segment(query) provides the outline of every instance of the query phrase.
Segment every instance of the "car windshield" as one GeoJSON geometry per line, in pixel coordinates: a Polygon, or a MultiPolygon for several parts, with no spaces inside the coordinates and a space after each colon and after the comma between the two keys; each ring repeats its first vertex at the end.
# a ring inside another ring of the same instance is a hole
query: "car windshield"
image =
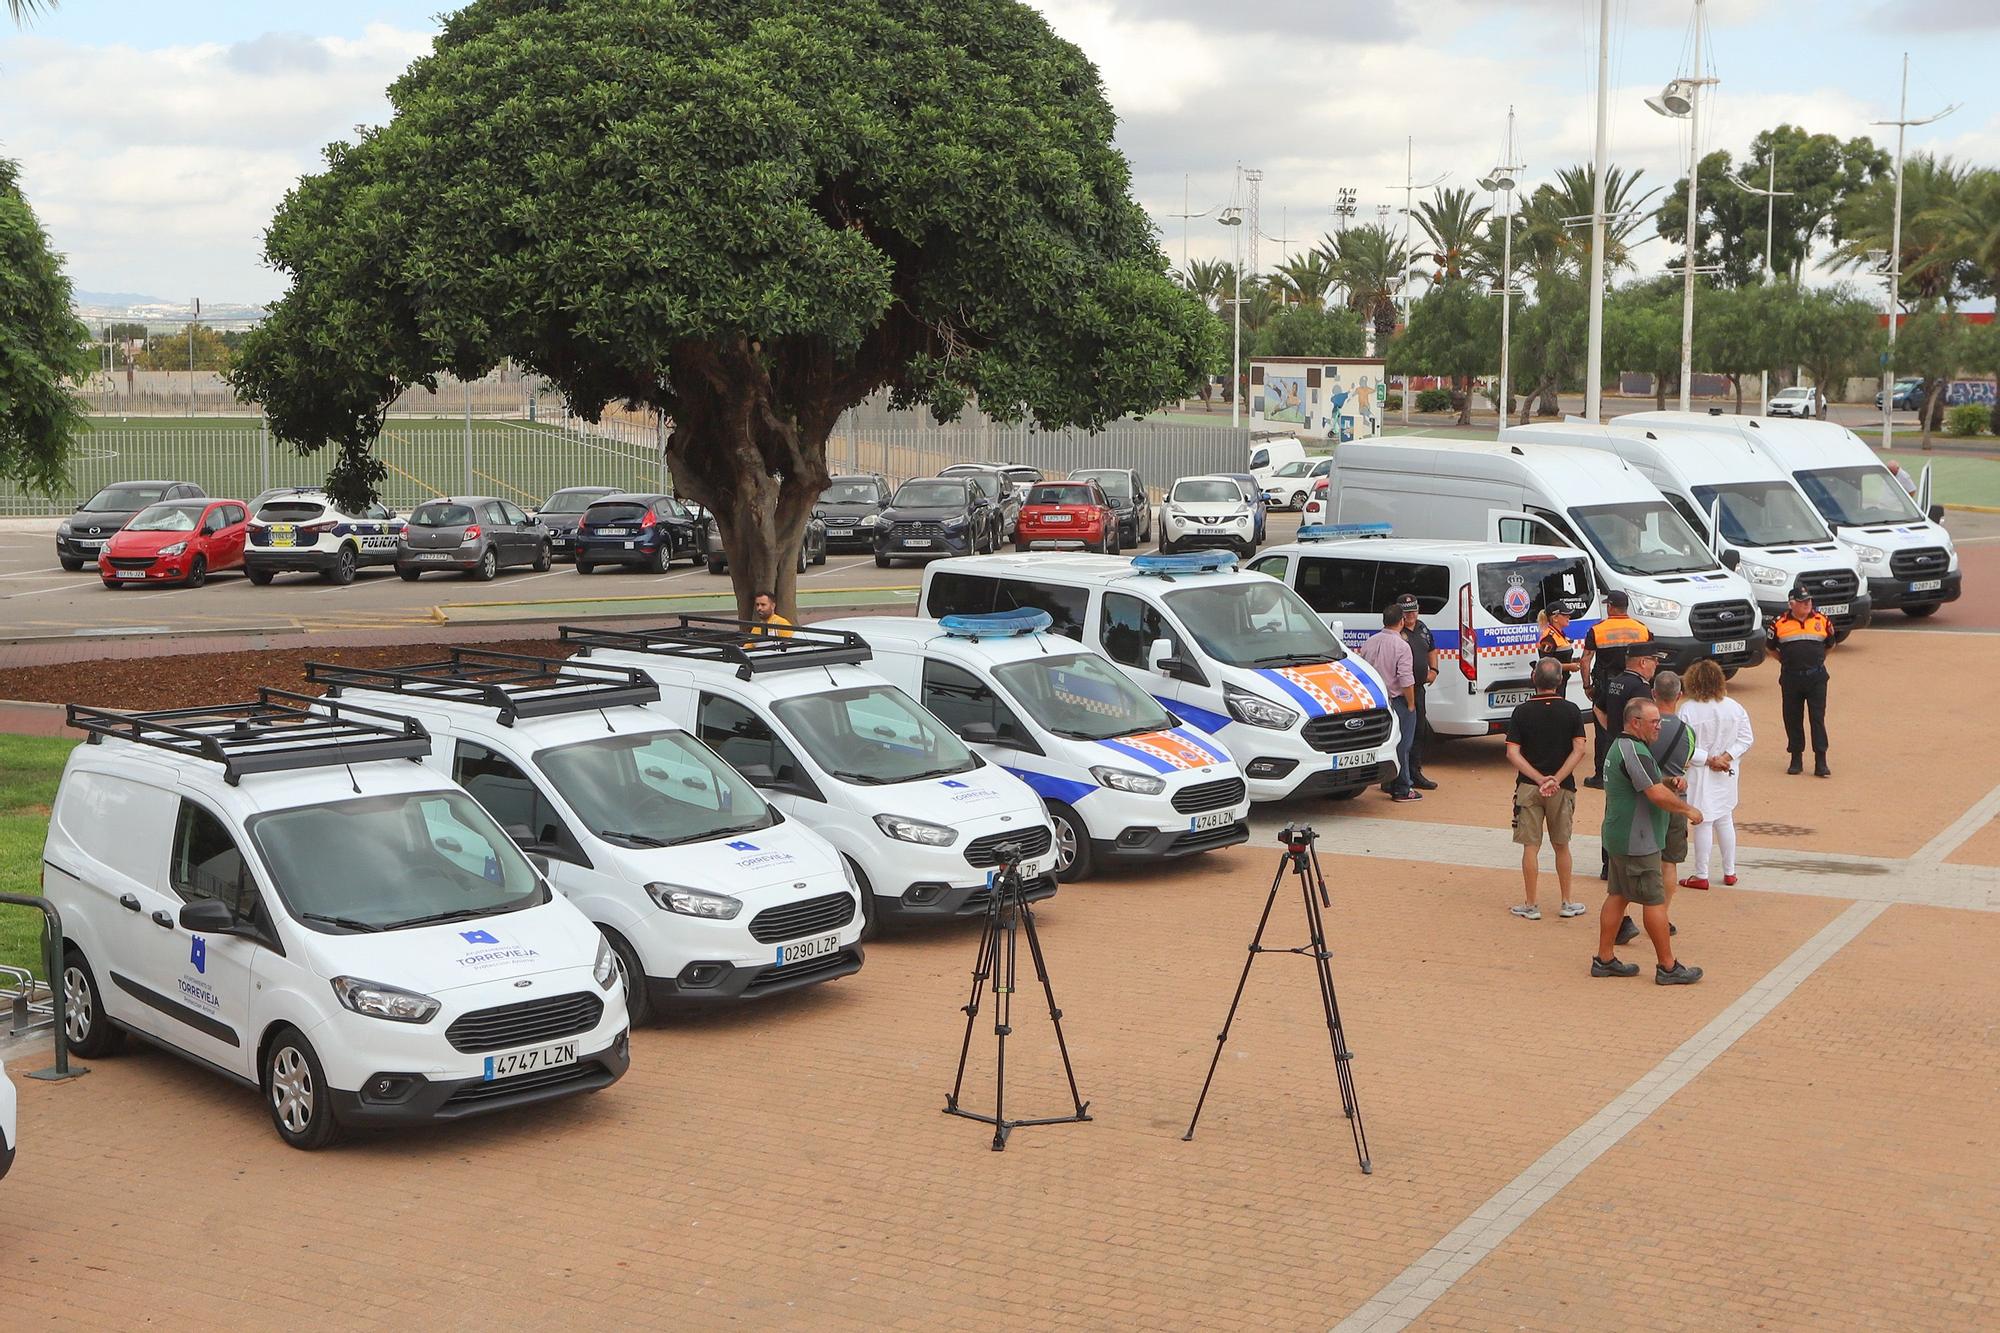
{"type": "Polygon", "coordinates": [[[1170,502],[1177,504],[1220,504],[1235,505],[1244,503],[1245,498],[1237,483],[1227,479],[1197,479],[1176,482],[1170,496],[1170,502]]]}
{"type": "Polygon", "coordinates": [[[1131,491],[1131,479],[1128,473],[1114,471],[1106,472],[1081,471],[1073,474],[1073,480],[1088,480],[1095,481],[1110,499],[1128,499],[1131,491]]]}
{"type": "Polygon", "coordinates": [[[446,528],[466,526],[475,522],[475,515],[470,507],[453,503],[433,503],[418,506],[410,515],[411,526],[430,528],[446,528]]]}
{"type": "Polygon", "coordinates": [[[1776,398],[1790,400],[1810,398],[1814,391],[1808,388],[1788,388],[1777,394],[1776,398]]]}
{"type": "Polygon", "coordinates": [[[814,760],[830,775],[845,782],[871,786],[950,776],[974,769],[975,760],[959,738],[892,685],[883,684],[844,689],[783,700],[774,705],[774,713],[814,760]]]}
{"type": "Polygon", "coordinates": [[[472,919],[529,908],[548,901],[546,889],[517,846],[470,796],[457,790],[390,794],[272,812],[253,817],[248,826],[282,900],[294,917],[318,930],[330,924],[344,929],[391,930],[439,921],[472,919]]]}
{"type": "Polygon", "coordinates": [[[1801,471],[1794,474],[1812,503],[1829,522],[1845,527],[1922,521],[1923,516],[1901,484],[1880,464],[1801,471]]]}
{"type": "Polygon", "coordinates": [[[305,521],[320,518],[326,511],[327,507],[324,503],[313,500],[274,500],[264,505],[257,513],[256,518],[266,522],[292,522],[305,521]]]}
{"type": "Polygon", "coordinates": [[[1037,723],[1056,735],[1077,739],[1096,740],[1171,729],[1175,721],[1152,697],[1136,687],[1112,664],[1093,654],[1074,654],[1065,656],[1038,657],[994,667],[994,677],[1037,723]]]}
{"type": "Polygon", "coordinates": [[[607,736],[538,752],[535,760],[566,802],[598,836],[646,845],[688,843],[769,827],[778,817],[751,785],[702,744],[678,730],[642,734],[607,736]]]}
{"type": "Polygon", "coordinates": [[[1694,496],[1704,516],[1720,506],[1720,529],[1727,540],[1738,545],[1758,547],[1827,541],[1830,535],[1813,511],[1789,482],[1781,481],[1737,483],[1724,487],[1694,487],[1694,496]]]}
{"type": "Polygon", "coordinates": [[[966,502],[966,487],[964,482],[926,481],[913,481],[906,483],[897,490],[893,502],[896,507],[925,508],[962,508],[966,502]]]}
{"type": "Polygon", "coordinates": [[[1608,564],[1621,573],[1638,576],[1709,571],[1719,567],[1708,547],[1679,514],[1663,501],[1639,501],[1616,504],[1582,507],[1570,510],[1591,544],[1608,564]]]}
{"type": "Polygon", "coordinates": [[[1266,579],[1234,579],[1168,592],[1166,602],[1207,655],[1225,664],[1250,668],[1297,666],[1343,659],[1347,655],[1329,628],[1288,586],[1266,579]]]}
{"type": "Polygon", "coordinates": [[[600,498],[601,493],[588,491],[559,491],[551,496],[538,512],[545,515],[567,515],[583,513],[595,499],[600,498]]]}
{"type": "Polygon", "coordinates": [[[1091,505],[1095,503],[1090,486],[1077,484],[1057,485],[1041,484],[1032,488],[1027,495],[1025,503],[1029,505],[1091,505]]]}
{"type": "Polygon", "coordinates": [[[99,512],[114,512],[138,510],[161,500],[168,486],[161,484],[148,486],[118,485],[105,488],[92,497],[82,508],[88,511],[99,512]]]}
{"type": "Polygon", "coordinates": [[[197,502],[192,504],[176,503],[157,504],[141,511],[128,526],[126,530],[137,532],[191,532],[195,530],[206,507],[204,503],[197,502]]]}
{"type": "Polygon", "coordinates": [[[878,498],[878,489],[873,481],[840,481],[829,485],[820,497],[820,502],[830,504],[874,504],[878,498]]]}

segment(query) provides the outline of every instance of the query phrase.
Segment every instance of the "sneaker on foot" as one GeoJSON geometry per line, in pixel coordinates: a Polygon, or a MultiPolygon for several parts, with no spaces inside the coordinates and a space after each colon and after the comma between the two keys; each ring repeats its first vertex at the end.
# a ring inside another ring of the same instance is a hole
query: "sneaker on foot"
{"type": "Polygon", "coordinates": [[[1592,956],[1591,975],[1595,977],[1628,977],[1637,975],[1639,969],[1636,964],[1627,963],[1614,958],[1608,962],[1592,956]]]}
{"type": "Polygon", "coordinates": [[[1678,881],[1679,887],[1700,890],[1707,890],[1711,887],[1709,880],[1705,877],[1691,875],[1678,881]]]}
{"type": "Polygon", "coordinates": [[[1738,877],[1734,874],[1726,874],[1722,881],[1725,886],[1735,886],[1738,881],[1738,877]]]}
{"type": "Polygon", "coordinates": [[[1417,801],[1423,799],[1421,792],[1411,790],[1392,794],[1391,799],[1397,802],[1404,802],[1417,801]]]}
{"type": "Polygon", "coordinates": [[[1537,904],[1514,904],[1509,909],[1511,914],[1529,921],[1539,921],[1542,915],[1537,904]]]}
{"type": "Polygon", "coordinates": [[[1615,942],[1620,945],[1628,943],[1637,938],[1641,933],[1633,921],[1628,917],[1622,920],[1618,930],[1615,942]]]}
{"type": "Polygon", "coordinates": [[[1569,918],[1583,915],[1587,909],[1584,904],[1577,902],[1571,902],[1565,901],[1559,909],[1559,916],[1563,918],[1569,918]]]}
{"type": "Polygon", "coordinates": [[[1698,967],[1691,967],[1677,960],[1672,969],[1659,967],[1656,963],[1656,985],[1685,985],[1697,983],[1703,975],[1703,970],[1698,967]]]}

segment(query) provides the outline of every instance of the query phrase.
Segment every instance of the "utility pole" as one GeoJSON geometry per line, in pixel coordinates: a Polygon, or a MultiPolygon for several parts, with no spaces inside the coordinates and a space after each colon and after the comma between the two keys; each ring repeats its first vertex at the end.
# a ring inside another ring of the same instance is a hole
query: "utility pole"
{"type": "Polygon", "coordinates": [[[1608,171],[1608,98],[1610,70],[1609,32],[1611,0],[1600,0],[1596,84],[1596,105],[1588,301],[1588,317],[1585,419],[1594,422],[1602,421],[1601,390],[1603,374],[1603,311],[1605,276],[1606,220],[1606,183],[1608,171]]]}
{"type": "MultiPolygon", "coordinates": [[[[1232,363],[1230,394],[1232,427],[1239,427],[1241,415],[1242,379],[1240,367],[1242,284],[1241,208],[1232,203],[1218,218],[1219,224],[1232,228],[1233,252],[1234,259],[1232,266],[1233,282],[1232,303],[1233,311],[1232,363]]],[[[1235,197],[1240,197],[1242,170],[1239,162],[1237,169],[1237,193],[1235,197]]]]}
{"type": "Polygon", "coordinates": [[[1512,272],[1511,257],[1511,238],[1513,222],[1512,195],[1525,164],[1511,164],[1514,153],[1514,108],[1510,106],[1503,155],[1508,160],[1477,183],[1484,189],[1502,191],[1504,199],[1503,219],[1503,265],[1500,288],[1503,305],[1501,336],[1497,436],[1507,426],[1511,401],[1510,377],[1512,272]]]}
{"type": "MultiPolygon", "coordinates": [[[[1773,258],[1775,215],[1775,197],[1792,197],[1795,192],[1775,191],[1775,159],[1777,144],[1774,137],[1770,142],[1767,187],[1761,190],[1746,184],[1736,176],[1729,177],[1730,181],[1744,192],[1765,197],[1767,201],[1767,237],[1762,274],[1762,285],[1769,286],[1774,280],[1773,258]]],[[[1768,368],[1760,370],[1759,413],[1763,411],[1769,400],[1768,368]]]]}
{"type": "Polygon", "coordinates": [[[1690,97],[1690,154],[1683,284],[1683,322],[1679,395],[1679,408],[1683,413],[1691,410],[1692,382],[1692,343],[1696,270],[1695,264],[1698,223],[1697,195],[1700,154],[1700,98],[1702,86],[1716,81],[1703,76],[1702,56],[1705,0],[1695,0],[1692,91],[1690,97]]]}
{"type": "MultiPolygon", "coordinates": [[[[1402,244],[1405,252],[1400,297],[1402,320],[1406,327],[1409,319],[1412,279],[1411,233],[1414,190],[1434,188],[1450,175],[1448,171],[1421,185],[1415,183],[1413,177],[1413,136],[1406,136],[1406,178],[1402,186],[1391,186],[1403,190],[1406,199],[1403,207],[1404,225],[1402,244]]],[[[1412,397],[1410,377],[1405,375],[1402,397],[1402,419],[1405,426],[1411,425],[1412,397]]]]}
{"type": "Polygon", "coordinates": [[[1897,121],[1873,122],[1881,126],[1894,125],[1898,130],[1894,172],[1895,180],[1893,217],[1886,304],[1888,350],[1884,357],[1881,385],[1882,407],[1881,448],[1886,451],[1892,444],[1892,419],[1894,390],[1893,353],[1898,330],[1898,316],[1900,276],[1900,243],[1902,216],[1904,150],[1906,128],[1934,123],[1959,109],[1956,103],[1929,117],[1913,120],[1907,117],[1907,98],[1909,59],[1906,51],[1902,58],[1901,91],[1897,121]]]}

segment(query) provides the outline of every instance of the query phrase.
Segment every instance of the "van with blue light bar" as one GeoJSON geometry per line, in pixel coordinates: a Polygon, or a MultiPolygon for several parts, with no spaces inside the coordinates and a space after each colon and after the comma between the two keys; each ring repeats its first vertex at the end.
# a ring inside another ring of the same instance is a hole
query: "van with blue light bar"
{"type": "Polygon", "coordinates": [[[1239,571],[1232,552],[1208,550],[1123,558],[1082,554],[999,555],[943,560],[925,570],[919,613],[939,619],[1034,610],[1050,616],[1049,634],[1066,636],[1107,659],[1211,751],[1218,744],[1241,771],[1253,802],[1316,795],[1349,796],[1394,776],[1397,731],[1384,686],[1366,662],[1351,656],[1321,618],[1287,586],[1239,571]]]}
{"type": "Polygon", "coordinates": [[[1249,568],[1286,583],[1353,648],[1381,628],[1381,611],[1407,593],[1417,598],[1420,615],[1439,651],[1438,675],[1426,695],[1426,720],[1432,732],[1449,737],[1501,734],[1514,707],[1532,695],[1531,673],[1546,626],[1545,615],[1558,610],[1570,615],[1566,636],[1578,644],[1602,613],[1589,557],[1575,549],[1466,541],[1424,541],[1390,536],[1389,524],[1364,523],[1300,529],[1301,540],[1267,550],[1249,568]]]}
{"type": "Polygon", "coordinates": [[[853,632],[870,644],[876,671],[919,701],[979,754],[1013,774],[1043,799],[1056,834],[1058,879],[1079,880],[1107,862],[1179,858],[1246,841],[1250,800],[1244,776],[1223,745],[1184,723],[1102,654],[1050,631],[1052,616],[1031,607],[941,618],[873,617],[819,622],[818,628],[853,632]]]}

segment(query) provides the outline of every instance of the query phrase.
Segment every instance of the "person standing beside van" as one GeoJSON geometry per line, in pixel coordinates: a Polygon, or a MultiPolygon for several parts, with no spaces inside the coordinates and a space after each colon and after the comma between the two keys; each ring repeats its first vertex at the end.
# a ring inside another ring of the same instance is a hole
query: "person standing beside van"
{"type": "Polygon", "coordinates": [[[1691,874],[1680,881],[1680,887],[1708,890],[1712,849],[1719,849],[1723,885],[1736,885],[1736,844],[1733,814],[1738,798],[1738,768],[1743,755],[1752,747],[1754,736],[1748,714],[1740,703],[1727,696],[1725,674],[1713,660],[1696,661],[1684,678],[1687,698],[1678,714],[1694,729],[1696,748],[1689,774],[1688,800],[1704,815],[1704,822],[1693,830],[1691,874]]]}
{"type": "Polygon", "coordinates": [[[1560,666],[1562,675],[1558,678],[1557,694],[1566,696],[1569,678],[1580,670],[1577,643],[1566,635],[1572,618],[1566,606],[1557,604],[1547,607],[1538,617],[1540,632],[1537,644],[1537,658],[1554,660],[1560,666]]]}
{"type": "Polygon", "coordinates": [[[1790,589],[1787,611],[1769,624],[1768,632],[1772,648],[1780,659],[1779,679],[1790,762],[1786,772],[1791,775],[1801,774],[1806,724],[1809,713],[1815,777],[1831,777],[1827,761],[1828,737],[1825,721],[1828,676],[1824,659],[1835,646],[1834,629],[1826,616],[1814,609],[1810,592],[1801,585],[1790,589]]]}
{"type": "Polygon", "coordinates": [[[1510,908],[1514,915],[1533,921],[1541,918],[1537,901],[1539,851],[1545,829],[1554,854],[1563,919],[1584,914],[1584,904],[1571,899],[1572,861],[1570,847],[1576,792],[1574,772],[1583,762],[1587,747],[1581,709],[1561,695],[1567,681],[1558,663],[1545,658],[1536,663],[1533,673],[1534,697],[1514,707],[1506,729],[1506,755],[1517,774],[1513,799],[1513,839],[1522,849],[1522,871],[1525,901],[1510,908]]]}
{"type": "Polygon", "coordinates": [[[1432,632],[1419,618],[1420,605],[1414,594],[1404,593],[1397,599],[1396,608],[1402,613],[1401,632],[1411,649],[1414,684],[1414,735],[1410,742],[1409,772],[1411,785],[1421,791],[1435,790],[1438,785],[1423,773],[1424,733],[1427,728],[1426,696],[1428,687],[1437,679],[1439,654],[1432,632]]]}
{"type": "Polygon", "coordinates": [[[1401,631],[1403,616],[1400,606],[1392,604],[1382,612],[1382,629],[1365,641],[1356,653],[1372,667],[1389,693],[1391,709],[1400,730],[1397,746],[1398,771],[1388,787],[1391,798],[1402,803],[1421,799],[1421,793],[1413,789],[1410,770],[1410,752],[1415,729],[1415,679],[1411,647],[1401,631]]]}
{"type": "Polygon", "coordinates": [[[1604,764],[1614,737],[1620,733],[1622,722],[1605,704],[1612,680],[1625,670],[1632,647],[1652,641],[1651,630],[1629,615],[1629,593],[1615,588],[1605,594],[1606,616],[1587,633],[1581,651],[1581,679],[1586,698],[1592,702],[1596,731],[1594,772],[1584,786],[1600,789],[1604,787],[1604,764]]]}

